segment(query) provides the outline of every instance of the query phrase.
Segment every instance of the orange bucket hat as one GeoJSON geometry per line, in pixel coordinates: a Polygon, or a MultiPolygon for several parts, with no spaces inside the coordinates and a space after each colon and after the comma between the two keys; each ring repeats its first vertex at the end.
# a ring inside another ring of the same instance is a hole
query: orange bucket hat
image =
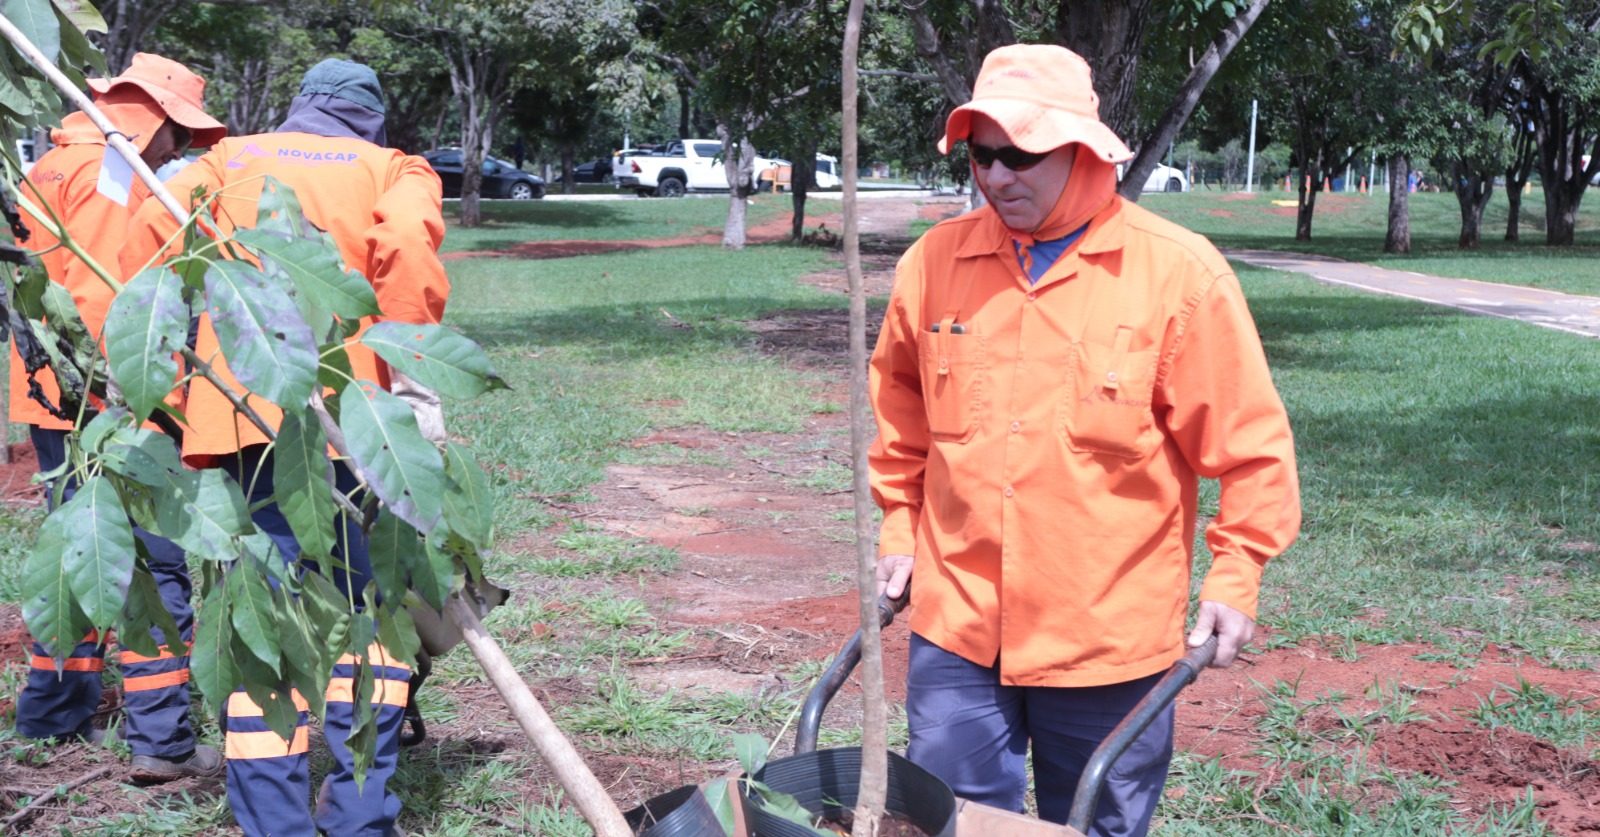
{"type": "Polygon", "coordinates": [[[131,85],[142,90],[152,98],[168,117],[191,132],[193,146],[199,148],[209,147],[227,136],[227,127],[206,113],[203,106],[206,81],[179,62],[149,53],[136,53],[125,73],[110,79],[89,79],[88,86],[97,94],[105,94],[114,89],[131,85]]]}
{"type": "Polygon", "coordinates": [[[955,109],[947,119],[945,135],[937,145],[941,153],[948,154],[955,142],[969,138],[973,114],[983,114],[999,125],[1019,149],[1041,154],[1075,142],[1089,147],[1097,157],[1109,163],[1125,162],[1133,156],[1125,144],[1098,118],[1098,97],[1093,90],[1091,71],[1086,61],[1074,52],[1056,45],[1013,45],[996,49],[986,56],[975,85],[971,101],[955,109]]]}

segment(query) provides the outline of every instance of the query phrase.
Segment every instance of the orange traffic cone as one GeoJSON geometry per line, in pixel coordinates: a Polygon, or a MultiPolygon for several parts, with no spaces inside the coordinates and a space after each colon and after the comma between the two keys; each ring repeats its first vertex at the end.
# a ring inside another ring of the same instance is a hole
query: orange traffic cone
{"type": "Polygon", "coordinates": [[[1332,192],[1331,183],[1331,178],[1325,177],[1323,184],[1322,190],[1325,192],[1332,192]]]}
{"type": "Polygon", "coordinates": [[[1361,194],[1368,194],[1367,182],[1367,178],[1365,176],[1361,176],[1359,183],[1359,190],[1361,194]]]}

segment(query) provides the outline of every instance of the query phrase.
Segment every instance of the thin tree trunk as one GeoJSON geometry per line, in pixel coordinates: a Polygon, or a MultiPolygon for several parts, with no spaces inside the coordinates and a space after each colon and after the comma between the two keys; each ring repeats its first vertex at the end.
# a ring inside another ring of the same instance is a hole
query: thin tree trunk
{"type": "Polygon", "coordinates": [[[1271,0],[1251,0],[1250,4],[1220,30],[1198,62],[1193,67],[1174,99],[1148,135],[1140,142],[1138,152],[1126,169],[1119,191],[1123,198],[1136,201],[1141,193],[1143,184],[1155,168],[1164,150],[1172,144],[1194,110],[1200,98],[1223,62],[1251,28],[1271,0]]]}
{"type": "Polygon", "coordinates": [[[1308,165],[1303,164],[1299,187],[1296,228],[1296,241],[1309,241],[1312,237],[1312,227],[1316,198],[1321,187],[1319,181],[1322,174],[1319,166],[1314,164],[1308,165]]]}
{"type": "Polygon", "coordinates": [[[1522,199],[1522,192],[1526,181],[1518,182],[1508,177],[1506,183],[1506,188],[1508,203],[1508,217],[1504,240],[1508,242],[1518,242],[1520,238],[1520,210],[1522,199]]]}
{"type": "Polygon", "coordinates": [[[792,237],[795,242],[801,241],[804,235],[805,217],[805,205],[809,191],[815,180],[814,175],[817,147],[817,141],[810,136],[799,143],[799,147],[793,154],[794,163],[791,168],[791,183],[793,216],[792,225],[792,237]]]}
{"type": "Polygon", "coordinates": [[[729,124],[720,121],[716,129],[716,134],[722,145],[725,175],[729,186],[729,206],[722,243],[726,249],[741,250],[746,245],[747,191],[745,173],[753,167],[753,152],[748,143],[741,140],[736,147],[729,124]]]}
{"type": "Polygon", "coordinates": [[[1493,193],[1493,174],[1468,171],[1458,168],[1455,179],[1454,189],[1461,215],[1461,229],[1458,241],[1458,249],[1473,250],[1479,247],[1482,214],[1493,193]]]}
{"type": "Polygon", "coordinates": [[[1509,242],[1518,242],[1520,237],[1520,213],[1523,191],[1531,176],[1538,149],[1535,140],[1535,135],[1519,125],[1516,138],[1513,142],[1512,160],[1505,173],[1506,187],[1509,209],[1505,240],[1509,242]]]}
{"type": "Polygon", "coordinates": [[[844,36],[842,68],[842,144],[841,163],[843,179],[844,251],[850,290],[850,373],[851,431],[859,614],[861,630],[863,713],[862,764],[859,792],[852,828],[852,837],[876,837],[887,794],[887,713],[883,679],[883,663],[875,577],[876,545],[867,468],[867,449],[874,435],[867,391],[866,307],[860,253],[857,195],[858,53],[864,0],[850,0],[844,36]]]}
{"type": "Polygon", "coordinates": [[[562,193],[568,195],[576,194],[575,171],[575,153],[573,141],[562,142],[560,149],[562,172],[562,193]]]}
{"type": "Polygon", "coordinates": [[[1411,249],[1411,238],[1409,226],[1409,178],[1410,170],[1409,157],[1404,154],[1392,154],[1386,164],[1389,189],[1388,223],[1384,251],[1388,253],[1407,254],[1411,249]]]}

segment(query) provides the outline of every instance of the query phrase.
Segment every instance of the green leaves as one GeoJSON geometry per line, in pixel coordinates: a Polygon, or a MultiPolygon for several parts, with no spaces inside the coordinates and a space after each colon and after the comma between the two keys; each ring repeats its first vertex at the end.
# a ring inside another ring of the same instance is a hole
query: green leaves
{"type": "Polygon", "coordinates": [[[373,288],[361,274],[346,270],[341,265],[338,251],[327,241],[295,239],[260,230],[240,230],[235,237],[263,258],[264,266],[282,271],[307,300],[342,318],[350,319],[378,315],[380,311],[373,288]]]}
{"type": "Polygon", "coordinates": [[[469,398],[493,390],[506,388],[506,384],[493,370],[484,351],[471,340],[443,326],[388,321],[377,324],[362,334],[359,341],[406,375],[448,397],[469,398]]]}
{"type": "Polygon", "coordinates": [[[306,410],[297,412],[285,411],[273,457],[274,496],[304,554],[321,558],[331,557],[335,542],[333,522],[337,513],[329,480],[332,470],[326,454],[326,441],[318,421],[306,410]]]}
{"type": "Polygon", "coordinates": [[[236,639],[258,660],[266,665],[276,675],[281,673],[278,627],[270,589],[265,578],[252,560],[243,560],[232,566],[227,574],[226,586],[231,603],[231,620],[236,639]]]}
{"type": "Polygon", "coordinates": [[[130,522],[114,487],[105,477],[95,476],[85,480],[71,500],[55,513],[68,535],[60,560],[73,594],[82,610],[95,626],[113,626],[120,617],[131,579],[135,557],[134,536],[130,522]]]}
{"type": "Polygon", "coordinates": [[[50,0],[5,0],[0,5],[0,13],[8,19],[34,44],[50,63],[54,64],[59,56],[61,45],[60,27],[50,0]]]}
{"type": "Polygon", "coordinates": [[[229,603],[226,584],[219,583],[213,587],[196,616],[196,624],[190,664],[191,678],[217,714],[221,715],[226,702],[238,683],[239,673],[233,659],[232,644],[232,623],[227,611],[229,603]]]}
{"type": "Polygon", "coordinates": [[[443,464],[438,450],[422,436],[410,408],[401,400],[368,382],[353,382],[340,395],[340,425],[359,473],[377,495],[396,515],[424,534],[432,531],[442,517],[443,464]]]}
{"type": "Polygon", "coordinates": [[[32,635],[52,656],[65,657],[90,628],[90,622],[73,599],[68,575],[64,568],[63,559],[69,540],[64,517],[53,513],[44,522],[40,530],[38,541],[25,563],[23,577],[23,619],[32,635]]]}
{"type": "Polygon", "coordinates": [[[492,544],[494,499],[488,478],[466,447],[450,441],[446,446],[444,453],[445,471],[449,484],[443,499],[443,513],[445,522],[452,532],[477,549],[486,551],[492,544]]]}
{"type": "Polygon", "coordinates": [[[307,403],[316,379],[317,362],[316,340],[288,294],[253,267],[242,262],[217,261],[205,273],[207,309],[231,370],[241,384],[284,408],[293,409],[307,403]]]}
{"type": "Polygon", "coordinates": [[[176,382],[179,366],[173,354],[184,346],[189,324],[189,307],[183,299],[183,280],[170,270],[158,268],[142,271],[133,278],[111,304],[105,327],[106,348],[112,373],[132,414],[142,419],[160,404],[176,382]]]}
{"type": "Polygon", "coordinates": [[[157,489],[156,517],[154,531],[180,545],[193,556],[210,560],[231,560],[240,553],[233,539],[247,532],[251,527],[242,489],[221,470],[207,469],[197,472],[185,471],[172,474],[167,486],[157,489]]]}

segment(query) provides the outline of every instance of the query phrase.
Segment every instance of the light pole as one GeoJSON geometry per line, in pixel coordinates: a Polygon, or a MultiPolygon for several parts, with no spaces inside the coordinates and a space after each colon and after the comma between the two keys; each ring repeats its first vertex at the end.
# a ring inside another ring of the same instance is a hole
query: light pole
{"type": "Polygon", "coordinates": [[[1247,162],[1247,174],[1244,188],[1247,193],[1253,192],[1254,172],[1254,159],[1256,151],[1258,107],[1258,100],[1253,98],[1250,128],[1249,147],[1247,162]]]}

